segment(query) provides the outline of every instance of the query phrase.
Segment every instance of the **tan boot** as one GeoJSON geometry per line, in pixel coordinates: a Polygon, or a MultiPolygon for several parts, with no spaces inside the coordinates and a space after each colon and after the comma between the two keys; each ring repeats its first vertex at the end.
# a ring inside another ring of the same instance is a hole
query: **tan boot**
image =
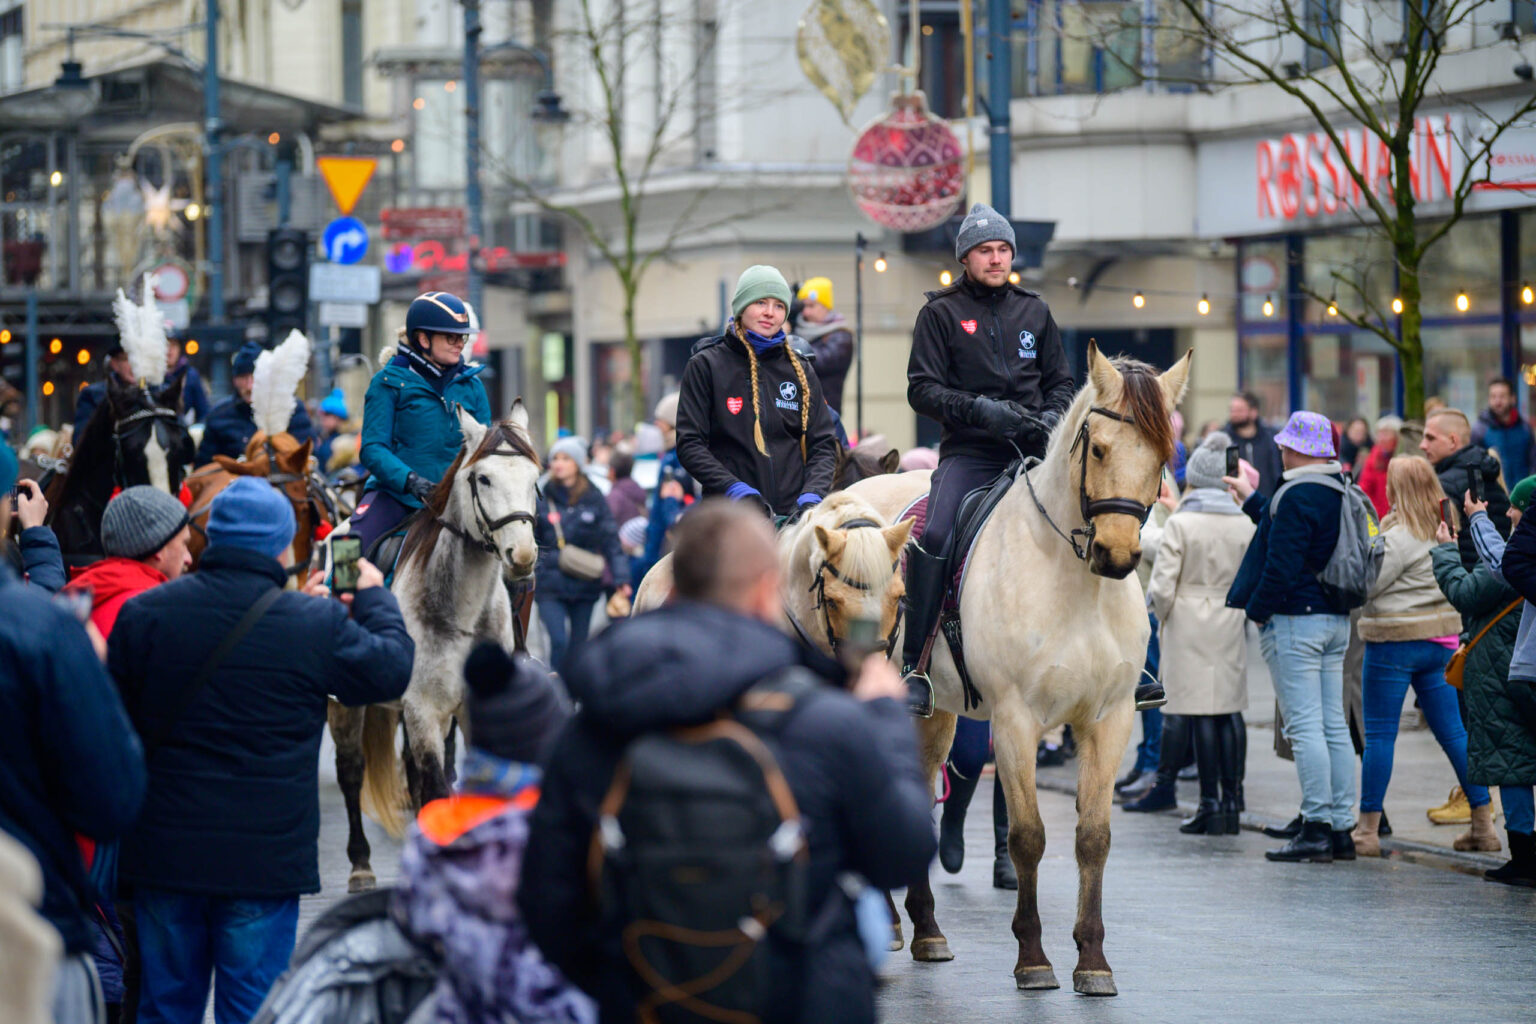
{"type": "Polygon", "coordinates": [[[1493,826],[1492,803],[1477,807],[1471,807],[1470,812],[1470,830],[1453,840],[1453,849],[1460,851],[1499,852],[1503,847],[1493,826]]]}
{"type": "Polygon", "coordinates": [[[1452,788],[1445,804],[1430,809],[1426,812],[1430,821],[1437,825],[1452,824],[1468,824],[1471,820],[1469,803],[1462,789],[1459,785],[1452,788]]]}
{"type": "Polygon", "coordinates": [[[1351,834],[1358,857],[1378,857],[1382,855],[1379,836],[1379,827],[1382,812],[1362,812],[1356,827],[1351,834]]]}

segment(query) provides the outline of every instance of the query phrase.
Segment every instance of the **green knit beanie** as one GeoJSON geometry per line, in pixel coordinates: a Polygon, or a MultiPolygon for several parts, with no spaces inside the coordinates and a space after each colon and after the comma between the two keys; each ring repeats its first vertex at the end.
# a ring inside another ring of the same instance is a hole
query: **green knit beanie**
{"type": "Polygon", "coordinates": [[[1536,476],[1530,476],[1518,482],[1510,492],[1509,496],[1510,506],[1524,513],[1536,495],[1536,476]]]}
{"type": "Polygon", "coordinates": [[[733,316],[739,317],[745,308],[755,301],[766,298],[775,298],[780,300],[788,310],[792,297],[790,287],[781,273],[775,267],[764,265],[752,265],[741,274],[732,298],[733,316]]]}

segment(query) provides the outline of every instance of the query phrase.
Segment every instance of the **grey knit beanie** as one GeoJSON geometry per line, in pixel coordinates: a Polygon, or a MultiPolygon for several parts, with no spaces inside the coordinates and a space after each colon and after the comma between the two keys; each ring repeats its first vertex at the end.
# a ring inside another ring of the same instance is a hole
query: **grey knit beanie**
{"type": "Polygon", "coordinates": [[[1015,232],[1009,220],[987,205],[978,202],[971,209],[963,221],[957,236],[955,252],[957,261],[962,260],[970,250],[983,243],[991,241],[1004,241],[1016,252],[1015,232]]]}
{"type": "Polygon", "coordinates": [[[104,553],[109,556],[136,559],[145,558],[156,553],[177,535],[189,522],[187,510],[176,497],[149,485],[137,485],[124,490],[108,503],[102,516],[101,537],[104,553]]]}
{"type": "Polygon", "coordinates": [[[1212,431],[1189,456],[1185,479],[1189,488],[1222,488],[1225,469],[1226,449],[1232,444],[1227,434],[1220,431],[1212,431]]]}
{"type": "Polygon", "coordinates": [[[550,459],[559,454],[563,454],[571,458],[584,471],[587,467],[589,459],[587,442],[579,436],[574,435],[561,438],[551,445],[548,454],[550,459]]]}

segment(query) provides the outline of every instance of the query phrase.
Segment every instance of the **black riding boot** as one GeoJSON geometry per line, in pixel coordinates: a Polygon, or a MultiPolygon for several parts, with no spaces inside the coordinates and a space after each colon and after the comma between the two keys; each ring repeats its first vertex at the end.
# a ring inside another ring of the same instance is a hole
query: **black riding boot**
{"type": "Polygon", "coordinates": [[[1222,815],[1223,833],[1233,835],[1239,834],[1241,806],[1241,768],[1239,760],[1239,743],[1238,736],[1240,715],[1228,715],[1217,718],[1217,730],[1219,745],[1218,767],[1220,783],[1220,807],[1222,815]]]}
{"type": "Polygon", "coordinates": [[[908,690],[907,711],[918,717],[932,717],[934,703],[932,684],[927,675],[915,671],[925,643],[939,617],[946,589],[946,560],[943,556],[929,554],[916,543],[910,543],[907,548],[905,633],[903,649],[903,674],[908,690]]]}
{"type": "Polygon", "coordinates": [[[1220,741],[1218,731],[1218,716],[1206,715],[1191,715],[1188,719],[1192,731],[1199,776],[1200,801],[1196,814],[1181,824],[1180,831],[1186,834],[1224,834],[1225,828],[1219,802],[1219,775],[1220,741]]]}
{"type": "Polygon", "coordinates": [[[1164,688],[1159,682],[1144,672],[1141,680],[1135,689],[1136,710],[1143,711],[1158,708],[1166,704],[1167,700],[1164,688]]]}
{"type": "Polygon", "coordinates": [[[1000,779],[995,777],[993,804],[993,818],[995,841],[993,887],[1008,890],[1017,890],[1019,882],[1009,851],[1008,844],[1009,823],[1007,807],[1004,796],[1004,792],[1000,779]]]}
{"type": "Polygon", "coordinates": [[[947,762],[945,768],[949,784],[949,794],[942,807],[939,834],[939,860],[945,871],[951,874],[959,873],[963,864],[964,854],[964,824],[967,810],[977,788],[978,778],[965,778],[956,771],[952,762],[947,762]]]}

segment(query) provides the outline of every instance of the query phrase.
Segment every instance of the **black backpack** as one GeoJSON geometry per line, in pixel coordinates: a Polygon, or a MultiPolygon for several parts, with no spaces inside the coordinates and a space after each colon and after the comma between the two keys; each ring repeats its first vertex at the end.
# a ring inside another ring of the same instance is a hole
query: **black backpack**
{"type": "Polygon", "coordinates": [[[758,1021],[773,992],[764,940],[770,931],[792,941],[803,941],[808,924],[805,903],[807,846],[796,803],[777,763],[777,734],[823,684],[806,669],[793,668],[769,678],[745,693],[732,712],[706,724],[640,736],[629,745],[599,810],[599,824],[592,841],[589,870],[605,922],[619,933],[640,1022],[758,1021]]]}

